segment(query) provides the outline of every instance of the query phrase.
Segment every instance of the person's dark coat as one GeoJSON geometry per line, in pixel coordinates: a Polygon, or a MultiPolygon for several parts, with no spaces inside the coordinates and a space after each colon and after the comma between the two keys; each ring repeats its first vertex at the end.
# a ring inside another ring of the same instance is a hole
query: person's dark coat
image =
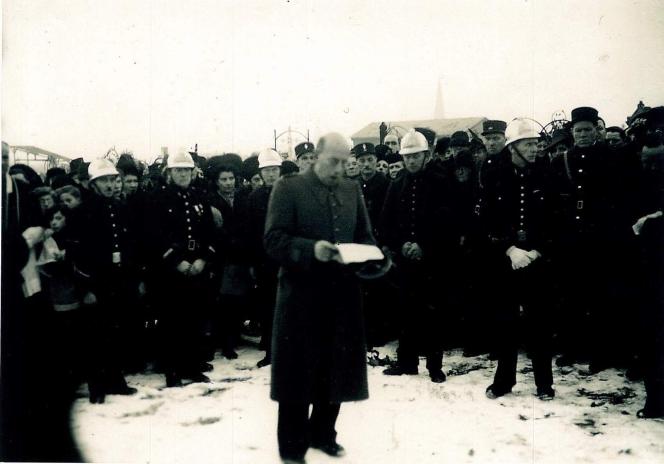
{"type": "Polygon", "coordinates": [[[215,247],[214,228],[212,214],[209,204],[202,193],[193,187],[183,190],[172,183],[163,187],[153,195],[150,210],[150,230],[156,267],[164,266],[173,272],[178,264],[183,261],[193,262],[197,259],[204,259],[209,266],[218,253],[215,247]]]}
{"type": "Polygon", "coordinates": [[[413,242],[419,245],[423,253],[421,264],[427,274],[435,273],[445,266],[446,259],[455,254],[459,243],[460,232],[457,212],[454,206],[453,189],[453,180],[447,176],[442,175],[440,170],[427,167],[417,173],[412,174],[405,170],[403,176],[397,178],[389,185],[380,219],[380,231],[381,243],[387,246],[400,260],[402,246],[407,242],[413,242]]]}
{"type": "Polygon", "coordinates": [[[247,247],[249,243],[247,239],[247,210],[248,190],[244,189],[236,189],[232,205],[213,188],[207,195],[207,200],[211,206],[217,209],[221,213],[223,224],[221,229],[217,236],[216,244],[218,253],[223,256],[225,264],[248,264],[248,258],[247,247]]]}
{"type": "Polygon", "coordinates": [[[555,194],[552,189],[546,167],[537,162],[523,168],[518,168],[510,161],[501,161],[493,164],[491,168],[486,170],[483,194],[483,223],[494,250],[502,260],[506,260],[505,251],[512,246],[527,250],[535,249],[544,255],[548,254],[552,244],[553,213],[555,209],[555,194]]]}
{"type": "Polygon", "coordinates": [[[554,160],[551,165],[553,186],[558,195],[557,203],[556,228],[560,245],[564,247],[572,243],[592,241],[596,243],[610,241],[615,227],[614,216],[616,187],[618,183],[614,156],[602,143],[585,148],[573,147],[565,155],[554,160]]]}
{"type": "Polygon", "coordinates": [[[387,190],[390,183],[389,179],[381,173],[375,173],[370,179],[365,181],[361,176],[358,180],[362,189],[362,191],[374,234],[377,235],[377,231],[380,219],[380,215],[387,190]]]}
{"type": "Polygon", "coordinates": [[[366,399],[368,395],[364,326],[359,282],[349,270],[334,262],[324,263],[317,261],[314,255],[314,244],[321,239],[336,243],[352,242],[370,244],[374,242],[365,205],[357,182],[343,179],[336,188],[327,188],[312,170],[304,174],[280,179],[273,188],[269,203],[264,242],[268,255],[280,263],[279,284],[274,323],[272,351],[272,379],[271,398],[280,402],[310,402],[323,401],[333,403],[366,399]]]}
{"type": "Polygon", "coordinates": [[[78,244],[73,248],[75,268],[80,279],[81,288],[85,291],[90,291],[103,300],[123,287],[117,280],[120,276],[124,285],[137,284],[139,265],[137,258],[137,231],[131,228],[126,207],[113,198],[107,198],[94,193],[86,202],[80,206],[74,228],[70,229],[71,237],[78,244]]]}
{"type": "Polygon", "coordinates": [[[247,250],[250,255],[252,266],[263,266],[267,265],[271,268],[275,267],[266,254],[263,245],[263,239],[270,195],[273,188],[263,185],[250,193],[247,201],[246,228],[248,245],[247,250]]]}
{"type": "Polygon", "coordinates": [[[664,276],[664,217],[658,217],[646,221],[641,232],[640,240],[641,250],[642,282],[640,282],[641,298],[641,326],[639,331],[640,343],[642,347],[642,355],[645,370],[644,381],[646,389],[646,396],[645,412],[651,416],[664,416],[664,287],[662,283],[664,276]]]}

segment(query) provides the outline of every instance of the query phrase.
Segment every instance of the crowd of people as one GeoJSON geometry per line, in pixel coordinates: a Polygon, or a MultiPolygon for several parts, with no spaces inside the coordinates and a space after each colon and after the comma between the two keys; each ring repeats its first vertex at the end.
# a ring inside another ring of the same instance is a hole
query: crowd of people
{"type": "MultiPolygon", "coordinates": [[[[387,259],[359,273],[367,351],[398,338],[398,359],[384,370],[385,375],[417,375],[420,355],[424,355],[431,382],[445,382],[443,350],[463,347],[465,356],[488,354],[499,362],[493,383],[485,390],[490,399],[508,394],[516,382],[517,351],[524,345],[533,363],[538,398],[549,401],[555,396],[552,360],[560,367],[588,362],[588,376],[611,367],[627,368],[630,379],[645,379],[648,398],[641,417],[664,417],[663,279],[664,231],[663,205],[664,107],[647,108],[629,118],[627,130],[606,126],[593,107],[574,108],[570,120],[548,135],[533,119],[484,120],[482,134],[459,131],[446,138],[427,128],[416,128],[405,134],[387,133],[380,144],[358,143],[344,162],[345,177],[359,184],[373,237],[387,259]]],[[[307,141],[295,146],[295,163],[269,148],[244,160],[234,153],[205,158],[194,152],[169,155],[147,167],[127,152],[117,159],[73,160],[68,169],[51,168],[43,179],[27,165],[10,165],[3,195],[3,326],[10,304],[22,310],[20,328],[47,340],[49,371],[68,391],[87,381],[91,403],[103,403],[107,394],[134,395],[124,375],[151,368],[164,374],[167,388],[183,386],[183,380],[205,383],[216,351],[233,360],[242,333],[261,336],[260,347],[266,354],[257,367],[271,365],[272,335],[284,321],[274,317],[281,263],[277,251],[267,252],[266,218],[271,214],[296,215],[272,194],[274,186],[312,172],[322,148],[307,141]]],[[[304,255],[283,257],[294,262],[310,259],[304,255]]],[[[369,355],[370,362],[381,364],[381,358],[369,355]]],[[[19,344],[22,333],[8,337],[19,344]]]]}

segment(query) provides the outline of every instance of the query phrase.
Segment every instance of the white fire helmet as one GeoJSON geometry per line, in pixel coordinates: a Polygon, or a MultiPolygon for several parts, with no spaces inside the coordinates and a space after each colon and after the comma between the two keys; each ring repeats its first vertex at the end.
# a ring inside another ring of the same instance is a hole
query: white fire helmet
{"type": "Polygon", "coordinates": [[[98,178],[106,176],[119,175],[119,173],[113,164],[109,160],[105,159],[97,159],[92,161],[88,167],[88,173],[91,181],[92,181],[98,178]]]}
{"type": "Polygon", "coordinates": [[[507,125],[505,133],[506,140],[505,144],[506,146],[520,140],[540,137],[540,132],[541,128],[536,121],[528,118],[516,118],[507,125]]]}
{"type": "Polygon", "coordinates": [[[173,156],[169,156],[167,162],[167,169],[176,168],[189,168],[193,169],[195,166],[193,159],[190,154],[185,152],[181,152],[173,156]]]}
{"type": "Polygon", "coordinates": [[[412,129],[401,139],[400,154],[404,155],[416,153],[427,151],[429,150],[429,146],[425,136],[421,133],[412,129]]]}
{"type": "Polygon", "coordinates": [[[261,169],[267,167],[277,166],[281,166],[283,160],[279,153],[273,149],[267,148],[259,152],[258,159],[258,168],[261,169]]]}

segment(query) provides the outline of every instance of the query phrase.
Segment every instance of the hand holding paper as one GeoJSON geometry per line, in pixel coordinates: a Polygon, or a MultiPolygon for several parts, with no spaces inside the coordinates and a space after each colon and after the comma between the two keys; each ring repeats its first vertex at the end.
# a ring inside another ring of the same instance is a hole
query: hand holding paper
{"type": "Polygon", "coordinates": [[[339,253],[340,262],[344,264],[355,263],[362,263],[368,261],[380,260],[384,259],[383,252],[377,247],[373,245],[350,243],[346,243],[344,244],[338,244],[336,247],[339,253]]]}

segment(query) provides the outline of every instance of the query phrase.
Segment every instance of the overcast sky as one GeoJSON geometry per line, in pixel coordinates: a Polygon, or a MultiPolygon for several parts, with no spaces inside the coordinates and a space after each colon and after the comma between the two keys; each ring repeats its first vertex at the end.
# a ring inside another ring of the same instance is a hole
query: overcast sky
{"type": "Polygon", "coordinates": [[[664,104],[664,1],[548,1],[540,0],[460,1],[281,1],[111,0],[3,0],[2,139],[13,145],[33,145],[68,156],[100,157],[111,147],[130,149],[141,159],[154,159],[163,145],[172,150],[197,144],[202,153],[235,151],[243,155],[273,144],[273,128],[280,132],[289,126],[315,137],[334,129],[350,135],[371,121],[433,118],[438,80],[441,80],[445,117],[483,116],[508,120],[518,116],[531,116],[546,124],[553,112],[583,105],[596,106],[609,125],[620,125],[641,99],[650,106],[664,104]]]}

